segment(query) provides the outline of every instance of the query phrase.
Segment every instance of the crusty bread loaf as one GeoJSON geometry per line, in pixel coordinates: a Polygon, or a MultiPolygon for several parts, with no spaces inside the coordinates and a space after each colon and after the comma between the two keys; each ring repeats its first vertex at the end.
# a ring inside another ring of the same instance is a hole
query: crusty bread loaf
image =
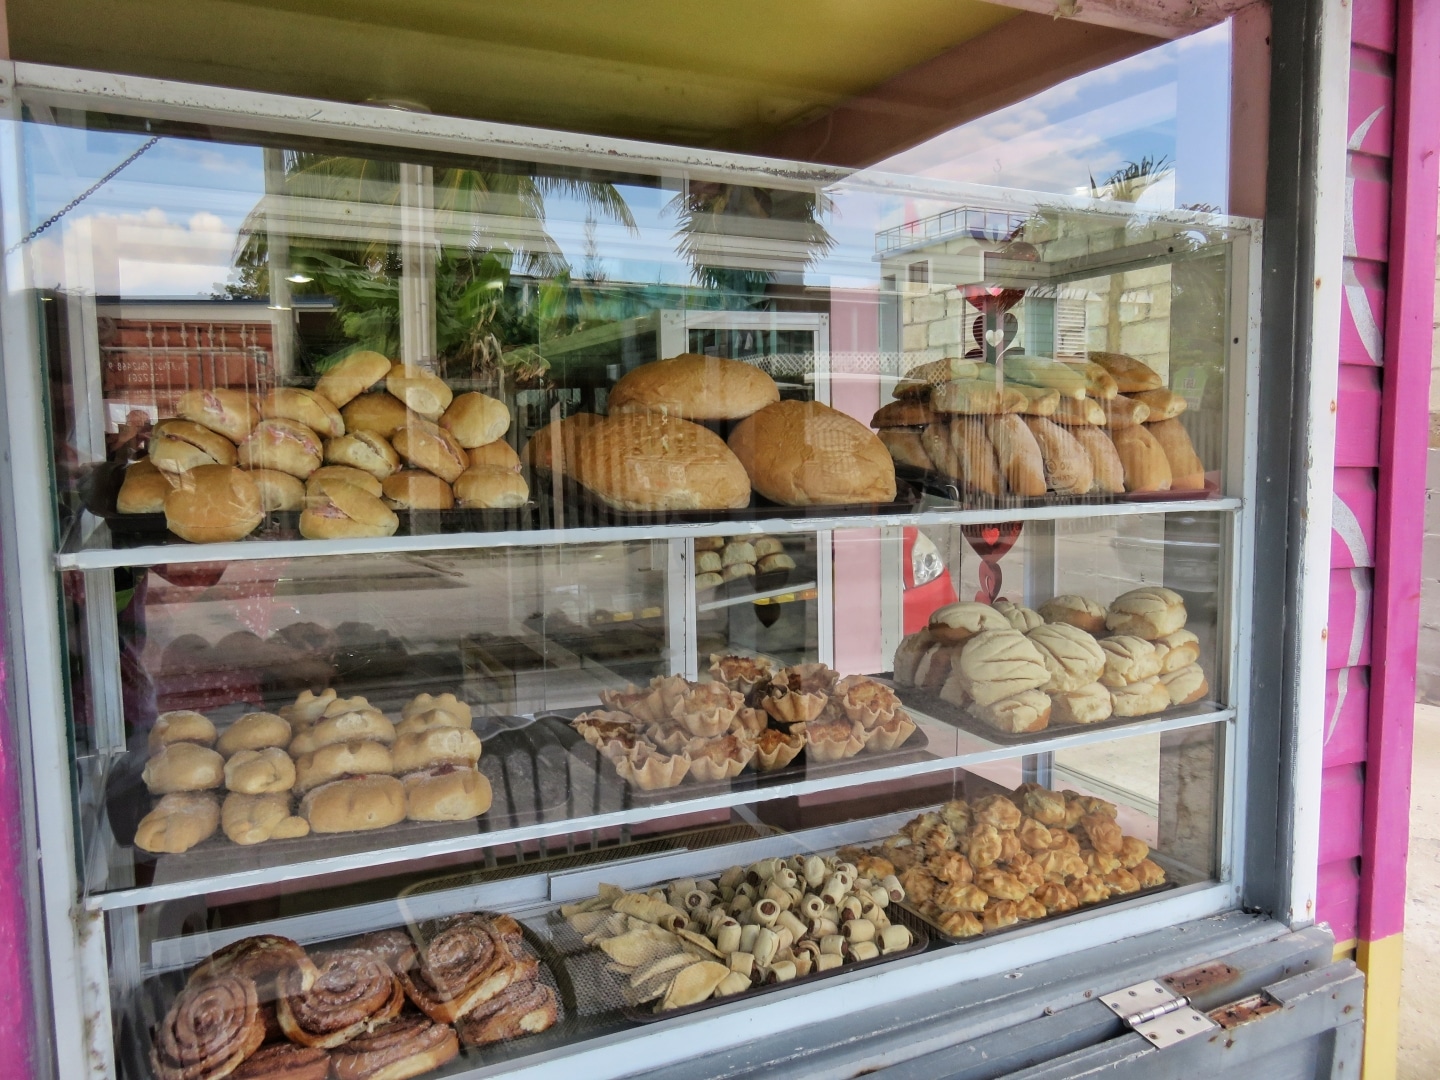
{"type": "Polygon", "coordinates": [[[933,470],[935,465],[924,444],[921,432],[903,428],[891,428],[878,431],[879,438],[897,464],[924,470],[933,470]]]}
{"type": "Polygon", "coordinates": [[[381,743],[367,740],[358,740],[352,742],[331,744],[309,753],[301,755],[295,760],[295,776],[294,787],[297,792],[305,792],[343,776],[354,775],[390,774],[394,771],[393,758],[388,747],[381,743]]]}
{"type": "Polygon", "coordinates": [[[279,387],[268,392],[259,399],[258,405],[260,416],[266,419],[283,419],[296,422],[324,437],[337,437],[344,434],[346,427],[340,413],[329,399],[311,390],[297,387],[279,387]]]}
{"type": "Polygon", "coordinates": [[[916,399],[906,399],[891,402],[881,407],[874,415],[870,423],[871,427],[877,429],[923,427],[937,420],[937,413],[927,402],[916,399]]]}
{"type": "Polygon", "coordinates": [[[1034,435],[1019,416],[1007,415],[988,420],[985,429],[995,450],[999,467],[1009,493],[1029,497],[1042,496],[1047,491],[1042,453],[1034,435]]]}
{"type": "Polygon", "coordinates": [[[385,391],[360,394],[349,402],[341,411],[345,432],[368,431],[388,440],[413,417],[402,401],[385,391]]]}
{"type": "Polygon", "coordinates": [[[396,432],[392,442],[395,453],[410,466],[430,472],[452,485],[470,465],[469,456],[464,447],[450,431],[438,425],[417,417],[396,432]]]}
{"type": "Polygon", "coordinates": [[[1062,399],[1050,417],[1056,423],[1073,426],[1103,425],[1106,421],[1106,414],[1101,402],[1089,397],[1079,399],[1071,398],[1062,399]]]}
{"type": "Polygon", "coordinates": [[[771,377],[753,365],[738,361],[695,354],[684,354],[643,365],[627,373],[611,389],[608,408],[612,414],[638,410],[650,410],[689,420],[742,419],[779,400],[779,390],[771,377]]]}
{"type": "Polygon", "coordinates": [[[1089,492],[1093,483],[1093,474],[1089,455],[1075,438],[1063,427],[1041,417],[1026,416],[1024,422],[1034,436],[1041,452],[1047,488],[1061,495],[1081,495],[1089,492]]]}
{"type": "Polygon", "coordinates": [[[1076,425],[1067,430],[1089,457],[1092,473],[1091,493],[1109,495],[1123,494],[1124,490],[1124,468],[1118,453],[1108,433],[1102,428],[1089,425],[1076,425]]]}
{"type": "MultiPolygon", "coordinates": [[[[409,720],[415,717],[437,711],[445,712],[455,718],[457,723],[444,726],[470,727],[473,717],[473,711],[470,705],[449,692],[438,694],[420,693],[410,700],[401,710],[402,720],[409,720]]],[[[427,726],[440,726],[432,724],[427,726]]]]}
{"type": "Polygon", "coordinates": [[[419,366],[397,363],[392,366],[384,379],[387,391],[405,404],[410,410],[431,421],[438,421],[453,401],[453,392],[437,375],[419,366]]]}
{"type": "MultiPolygon", "coordinates": [[[[903,377],[902,385],[918,383],[932,387],[949,381],[972,379],[976,377],[982,366],[978,361],[956,357],[949,357],[920,364],[906,371],[903,377]]],[[[903,395],[896,393],[897,398],[903,395]]]]}
{"type": "Polygon", "coordinates": [[[589,429],[602,423],[604,418],[592,413],[579,413],[556,422],[551,422],[540,429],[526,442],[521,456],[523,461],[535,469],[557,471],[566,475],[574,475],[575,452],[580,440],[589,429]],[[559,457],[558,468],[556,461],[557,453],[559,457]]]}
{"type": "Polygon", "coordinates": [[[460,507],[478,509],[505,509],[523,506],[529,497],[528,485],[523,476],[513,469],[495,465],[475,465],[466,469],[454,482],[454,494],[460,507]]]}
{"type": "Polygon", "coordinates": [[[394,724],[382,713],[366,704],[350,707],[327,713],[294,735],[289,747],[290,753],[298,757],[315,751],[328,745],[363,740],[389,745],[395,743],[396,735],[394,724]]]}
{"type": "Polygon", "coordinates": [[[981,417],[955,416],[949,424],[949,443],[959,467],[959,477],[968,489],[995,497],[1003,494],[1004,486],[996,449],[987,431],[985,422],[981,417]]]}
{"type": "Polygon", "coordinates": [[[181,418],[201,425],[224,436],[233,443],[239,443],[248,435],[261,417],[247,391],[222,388],[198,388],[184,392],[176,402],[175,413],[181,418]]]}
{"type": "Polygon", "coordinates": [[[1092,361],[1077,365],[1078,370],[1083,374],[1086,380],[1086,392],[1089,397],[1099,401],[1108,401],[1118,393],[1119,388],[1115,379],[1104,367],[1092,361]]]}
{"type": "Polygon", "coordinates": [[[142,458],[131,464],[124,472],[121,486],[117,495],[116,510],[123,514],[154,513],[163,512],[165,498],[173,487],[173,478],[155,466],[149,458],[142,458]]]}
{"type": "Polygon", "coordinates": [[[255,485],[260,495],[262,507],[266,512],[279,511],[295,511],[304,508],[305,486],[301,479],[288,473],[269,469],[249,469],[247,474],[255,485]]]}
{"type": "Polygon", "coordinates": [[[746,471],[754,488],[771,501],[784,505],[797,506],[892,502],[896,495],[894,464],[887,450],[874,433],[853,418],[819,402],[781,401],[763,408],[737,425],[728,443],[746,471]]]}
{"type": "Polygon", "coordinates": [[[148,746],[152,752],[172,742],[191,742],[210,747],[216,742],[217,734],[213,723],[201,713],[189,710],[174,710],[162,713],[157,717],[148,737],[148,746]]]}
{"type": "Polygon", "coordinates": [[[364,471],[381,480],[397,470],[400,464],[399,456],[389,442],[372,432],[358,431],[325,442],[324,458],[327,463],[350,466],[364,471]]]}
{"type": "Polygon", "coordinates": [[[177,536],[194,543],[209,543],[239,540],[254,530],[264,517],[260,494],[254,482],[241,470],[225,465],[204,465],[178,476],[176,486],[166,497],[164,506],[167,528],[177,536]]]}
{"type": "Polygon", "coordinates": [[[205,465],[235,465],[237,458],[235,445],[226,437],[202,425],[183,419],[169,419],[156,424],[151,435],[148,452],[150,461],[161,471],[174,475],[205,465]]]}
{"type": "Polygon", "coordinates": [[[305,492],[307,496],[323,496],[323,482],[328,481],[338,481],[350,484],[377,498],[382,497],[383,487],[381,481],[368,472],[346,465],[331,465],[320,467],[305,480],[305,492]]]}
{"type": "Polygon", "coordinates": [[[1158,444],[1164,454],[1170,469],[1171,477],[1170,490],[1203,490],[1205,486],[1205,469],[1182,422],[1177,419],[1167,419],[1159,422],[1146,424],[1146,429],[1158,444]]]}
{"type": "Polygon", "coordinates": [[[333,833],[370,830],[386,827],[404,820],[406,812],[405,788],[401,781],[391,776],[372,775],[336,780],[308,792],[301,803],[301,812],[315,833],[333,833]]]}
{"type": "Polygon", "coordinates": [[[473,819],[487,812],[493,802],[490,781],[474,767],[446,764],[408,774],[403,778],[408,818],[415,821],[457,821],[473,819]]]}
{"type": "Polygon", "coordinates": [[[387,358],[373,351],[357,351],[344,358],[333,366],[321,377],[316,386],[316,392],[327,399],[338,408],[342,408],[361,393],[384,380],[390,371],[391,363],[387,358]]]}
{"type": "Polygon", "coordinates": [[[1124,354],[1105,351],[1091,351],[1088,360],[1097,365],[1110,375],[1116,383],[1119,393],[1126,394],[1161,388],[1163,382],[1156,372],[1139,360],[1124,354]]]}
{"type": "Polygon", "coordinates": [[[450,432],[461,446],[468,449],[490,443],[503,437],[510,426],[510,413],[504,402],[477,392],[468,392],[455,397],[439,420],[440,426],[450,432]]]}
{"type": "Polygon", "coordinates": [[[1173,482],[1169,461],[1162,447],[1144,424],[1137,424],[1112,430],[1112,439],[1124,470],[1126,492],[1135,493],[1170,491],[1173,482]]]}
{"type": "MultiPolygon", "coordinates": [[[[1025,406],[1018,411],[1023,415],[1030,416],[1050,417],[1058,410],[1062,397],[1059,391],[1053,388],[1037,387],[1016,383],[1011,387],[1025,398],[1025,406]]],[[[1077,400],[1071,397],[1063,400],[1077,400]]]]}
{"type": "Polygon", "coordinates": [[[1149,408],[1143,402],[1125,395],[1119,395],[1104,404],[1107,426],[1114,430],[1145,422],[1149,417],[1149,408]]]}
{"type": "Polygon", "coordinates": [[[573,464],[567,460],[567,471],[572,471],[578,481],[610,506],[629,511],[721,509],[747,506],[750,500],[750,481],[740,461],[720,437],[702,426],[658,412],[639,411],[612,416],[584,431],[576,445],[573,464]]]}
{"type": "Polygon", "coordinates": [[[283,472],[304,480],[320,466],[322,457],[322,443],[310,428],[296,421],[280,418],[272,418],[261,421],[238,448],[237,459],[239,466],[248,469],[265,469],[283,472]]]}
{"type": "Polygon", "coordinates": [[[464,764],[473,765],[479,760],[482,750],[481,740],[471,729],[445,726],[410,732],[398,737],[392,750],[395,771],[404,774],[443,764],[464,764]]]}
{"type": "Polygon", "coordinates": [[[1008,384],[997,389],[994,379],[982,378],[940,384],[932,390],[930,402],[937,412],[990,416],[1005,413],[1017,413],[1024,410],[1028,402],[1027,396],[1008,384]]]}
{"type": "Polygon", "coordinates": [[[951,442],[951,423],[947,420],[941,420],[927,426],[920,434],[920,448],[929,460],[934,471],[958,481],[963,480],[963,465],[951,442]]]}
{"type": "Polygon", "coordinates": [[[220,815],[219,804],[215,796],[207,793],[179,792],[165,795],[139,823],[135,833],[135,845],[145,851],[160,854],[177,854],[185,852],[213,834],[219,822],[220,815]]]}
{"type": "Polygon", "coordinates": [[[447,510],[454,506],[454,498],[450,485],[440,477],[420,469],[404,469],[386,478],[382,484],[383,501],[394,510],[447,510]]]}
{"type": "Polygon", "coordinates": [[[295,764],[284,749],[272,746],[261,750],[238,750],[227,760],[224,767],[225,785],[229,791],[253,795],[287,792],[294,786],[296,775],[295,764]]]}
{"type": "Polygon", "coordinates": [[[307,498],[307,506],[301,515],[299,525],[302,536],[315,539],[351,537],[377,537],[394,535],[400,520],[379,498],[351,484],[338,480],[326,480],[316,486],[319,491],[307,498]]]}
{"type": "Polygon", "coordinates": [[[469,462],[471,466],[491,466],[521,471],[520,457],[512,446],[502,438],[489,443],[469,449],[469,462]]]}
{"type": "Polygon", "coordinates": [[[1133,400],[1146,405],[1148,410],[1147,422],[1154,423],[1175,418],[1185,411],[1188,403],[1184,397],[1167,388],[1138,392],[1132,395],[1133,400]]]}

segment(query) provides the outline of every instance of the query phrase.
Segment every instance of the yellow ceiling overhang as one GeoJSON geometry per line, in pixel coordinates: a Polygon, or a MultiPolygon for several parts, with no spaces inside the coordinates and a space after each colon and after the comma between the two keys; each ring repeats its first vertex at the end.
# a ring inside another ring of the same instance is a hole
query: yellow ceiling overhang
{"type": "Polygon", "coordinates": [[[436,113],[728,149],[752,149],[775,134],[999,26],[1018,13],[976,0],[742,0],[723,5],[683,0],[192,0],[7,0],[14,59],[340,100],[398,99],[416,102],[436,113]]]}

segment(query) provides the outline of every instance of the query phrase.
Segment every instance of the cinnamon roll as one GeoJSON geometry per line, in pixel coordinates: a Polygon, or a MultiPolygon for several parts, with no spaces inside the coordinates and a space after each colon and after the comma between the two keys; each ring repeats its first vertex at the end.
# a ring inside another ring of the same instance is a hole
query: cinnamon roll
{"type": "Polygon", "coordinates": [[[335,1080],[406,1080],[430,1071],[455,1058],[460,1052],[455,1030],[447,1025],[434,1023],[422,1016],[408,1013],[379,1027],[372,1032],[353,1039],[332,1055],[332,1074],[335,1080]]]}
{"type": "Polygon", "coordinates": [[[157,1080],[212,1080],[229,1075],[262,1044],[265,1033],[254,982],[248,978],[232,974],[222,974],[187,986],[173,1003],[155,1034],[151,1052],[151,1062],[157,1080]]]}
{"type": "Polygon", "coordinates": [[[461,915],[438,924],[438,931],[418,953],[414,967],[400,975],[407,996],[421,1011],[438,1023],[452,1023],[502,991],[516,978],[518,965],[507,940],[509,927],[500,928],[494,921],[478,915],[461,915]]]}
{"type": "Polygon", "coordinates": [[[356,949],[343,949],[317,956],[318,974],[309,990],[300,989],[300,975],[293,970],[280,981],[283,992],[278,1001],[277,1014],[281,1026],[289,1040],[308,1046],[333,1048],[374,1029],[397,1015],[404,1003],[404,995],[399,981],[386,963],[373,953],[356,949]]]}
{"type": "Polygon", "coordinates": [[[461,1039],[468,1045],[480,1046],[541,1032],[554,1025],[558,1016],[558,1002],[552,988],[536,980],[514,983],[464,1017],[457,1025],[461,1039]]]}
{"type": "Polygon", "coordinates": [[[323,1049],[300,1046],[288,1043],[278,1043],[262,1047],[244,1061],[231,1076],[231,1080],[326,1080],[330,1069],[330,1054],[323,1049]]]}
{"type": "Polygon", "coordinates": [[[378,955],[396,973],[413,966],[415,955],[415,945],[411,936],[406,930],[395,928],[370,933],[358,938],[351,944],[352,948],[368,951],[378,955]]]}
{"type": "Polygon", "coordinates": [[[189,983],[193,985],[203,980],[226,974],[248,978],[256,983],[259,999],[263,1002],[273,1001],[276,996],[275,984],[278,978],[290,972],[299,973],[299,990],[308,990],[315,980],[316,968],[303,948],[293,940],[277,935],[257,935],[236,941],[214,952],[191,973],[189,983]]]}

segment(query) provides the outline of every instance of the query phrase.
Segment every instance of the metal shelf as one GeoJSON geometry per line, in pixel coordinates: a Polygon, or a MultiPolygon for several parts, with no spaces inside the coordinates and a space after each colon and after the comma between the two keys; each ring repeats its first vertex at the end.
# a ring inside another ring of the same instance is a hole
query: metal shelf
{"type": "MultiPolygon", "coordinates": [[[[316,879],[330,875],[551,837],[649,822],[690,814],[913,777],[1121,739],[1228,722],[1236,718],[1234,709],[1220,709],[1101,729],[1058,732],[1050,738],[1020,745],[1004,746],[994,744],[911,709],[912,716],[929,730],[940,730],[977,747],[964,752],[876,768],[829,772],[815,778],[688,799],[684,797],[616,811],[540,822],[514,828],[388,848],[373,849],[333,857],[113,891],[87,897],[85,906],[92,911],[127,909],[192,896],[316,879]]],[[[255,849],[257,859],[263,857],[263,846],[255,849]]]]}
{"type": "MultiPolygon", "coordinates": [[[[999,521],[1050,521],[1162,514],[1236,512],[1243,504],[1238,497],[1208,499],[1077,504],[989,510],[966,510],[924,506],[910,513],[867,516],[844,515],[631,526],[457,533],[328,540],[249,540],[204,545],[181,543],[120,548],[79,546],[55,555],[56,566],[63,570],[89,570],[185,563],[205,563],[474,549],[605,543],[638,539],[662,539],[715,536],[806,534],[820,531],[905,526],[984,524],[999,521]]],[[[104,532],[103,526],[90,533],[91,538],[104,532]]]]}
{"type": "Polygon", "coordinates": [[[696,613],[704,613],[729,607],[757,602],[791,594],[796,594],[809,589],[814,590],[819,586],[815,580],[789,584],[783,587],[696,604],[696,613]]]}

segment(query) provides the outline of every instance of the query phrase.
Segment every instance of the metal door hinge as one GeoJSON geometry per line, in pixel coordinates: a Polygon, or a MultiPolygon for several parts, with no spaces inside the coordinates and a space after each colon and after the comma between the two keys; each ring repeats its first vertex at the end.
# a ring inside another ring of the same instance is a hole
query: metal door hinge
{"type": "Polygon", "coordinates": [[[1188,997],[1177,995],[1158,981],[1151,980],[1131,986],[1101,997],[1101,1001],[1129,1027],[1159,1049],[1164,1049],[1197,1035],[1217,1029],[1218,1025],[1207,1016],[1192,1008],[1188,997]]]}

